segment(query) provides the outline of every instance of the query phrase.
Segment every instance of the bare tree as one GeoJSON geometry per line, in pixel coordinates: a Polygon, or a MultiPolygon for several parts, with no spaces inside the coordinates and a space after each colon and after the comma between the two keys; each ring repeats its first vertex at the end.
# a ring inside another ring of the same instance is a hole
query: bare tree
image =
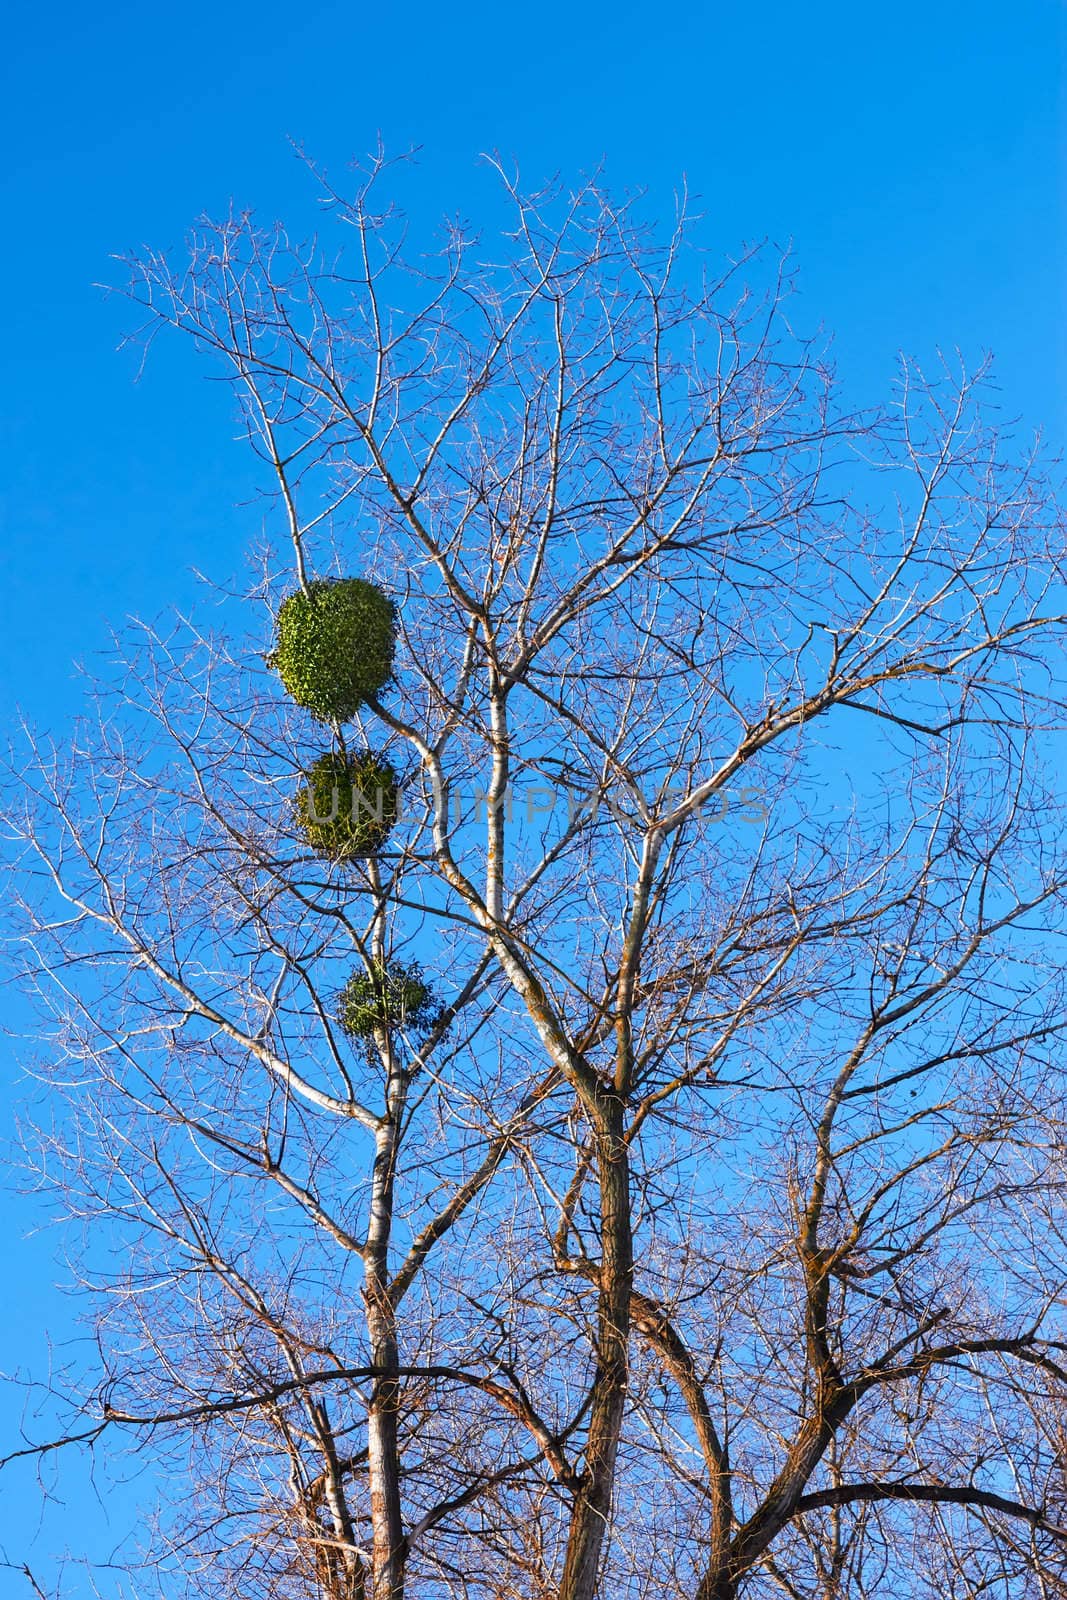
{"type": "Polygon", "coordinates": [[[985,371],[907,366],[883,415],[845,413],[820,352],[789,329],[789,277],[757,254],[713,271],[683,212],[665,235],[595,185],[528,198],[500,171],[513,223],[492,246],[453,225],[435,256],[410,244],[376,163],[351,197],[320,181],[332,241],[302,244],[241,214],[196,228],[184,265],[147,253],[128,263],[145,336],[178,329],[230,384],[287,539],[249,595],[262,621],[210,637],[191,619],[127,639],[92,719],[65,750],[42,746],[14,811],[25,968],[55,1021],[43,1069],[64,1107],[40,1157],[75,1212],[118,1231],[123,1268],[97,1283],[99,1379],[63,1437],[138,1439],[177,1486],[145,1546],[162,1591],[354,1600],[651,1597],[1049,1596],[1066,1593],[1063,987],[1064,836],[1051,772],[1061,720],[1063,521],[1036,454],[995,435],[982,405],[985,371]],[[349,573],[379,584],[397,604],[396,674],[345,729],[318,726],[281,692],[269,653],[282,597],[349,573]],[[387,757],[403,783],[402,817],[378,851],[342,862],[311,848],[292,797],[324,745],[343,758],[356,742],[387,757]],[[339,1024],[350,974],[372,987],[416,961],[426,979],[410,1018],[383,1010],[362,1044],[339,1024]]]}

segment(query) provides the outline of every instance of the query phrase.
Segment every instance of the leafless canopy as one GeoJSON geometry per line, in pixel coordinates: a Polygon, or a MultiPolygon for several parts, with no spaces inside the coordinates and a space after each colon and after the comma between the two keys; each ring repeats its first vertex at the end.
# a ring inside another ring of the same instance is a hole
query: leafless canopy
{"type": "Polygon", "coordinates": [[[378,162],[349,196],[322,184],[323,236],[306,246],[241,214],[196,227],[185,263],[146,253],[128,264],[146,335],[177,329],[233,387],[278,538],[228,634],[139,629],[69,750],[38,748],[9,823],[21,843],[19,948],[53,1024],[45,1071],[58,1118],[39,1155],[72,1210],[115,1229],[122,1269],[98,1283],[98,1385],[76,1397],[71,1436],[140,1446],[168,1467],[168,1503],[146,1536],[139,1590],[285,1600],[733,1600],[1067,1595],[1067,1357],[1061,945],[1067,854],[1051,769],[1061,717],[1063,520],[1035,457],[993,432],[983,411],[984,373],[905,366],[883,414],[846,414],[818,349],[790,331],[787,277],[757,254],[713,270],[683,215],[664,233],[594,185],[528,198],[500,171],[507,223],[489,240],[455,224],[428,254],[378,196],[394,179],[378,162]],[[308,850],[291,808],[300,773],[341,730],[318,727],[286,699],[266,659],[278,602],[315,576],[370,576],[399,607],[396,678],[345,736],[385,752],[403,778],[403,817],[378,857],[335,865],[308,850]],[[427,1032],[387,1025],[356,1050],[334,1020],[345,978],[389,959],[420,960],[444,1009],[427,1032]]]}

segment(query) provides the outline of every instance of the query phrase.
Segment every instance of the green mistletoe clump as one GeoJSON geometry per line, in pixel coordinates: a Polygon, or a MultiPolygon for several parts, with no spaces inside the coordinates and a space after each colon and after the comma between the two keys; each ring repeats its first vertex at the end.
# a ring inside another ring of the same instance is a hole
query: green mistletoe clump
{"type": "Polygon", "coordinates": [[[358,972],[349,979],[339,998],[337,1012],[338,1024],[351,1038],[365,1040],[373,1036],[375,1030],[384,1027],[397,1027],[413,1033],[428,1033],[440,1016],[440,1008],[418,964],[375,963],[370,971],[358,972]]]}
{"type": "Polygon", "coordinates": [[[294,798],[296,825],[312,849],[336,862],[375,854],[383,846],[398,816],[399,796],[398,778],[389,761],[369,749],[345,755],[330,750],[317,759],[305,774],[305,781],[294,798]]]}
{"type": "Polygon", "coordinates": [[[356,578],[314,580],[288,597],[278,610],[277,641],[271,660],[291,698],[322,722],[343,723],[352,719],[368,697],[377,695],[392,675],[397,613],[391,600],[375,584],[356,578]]]}

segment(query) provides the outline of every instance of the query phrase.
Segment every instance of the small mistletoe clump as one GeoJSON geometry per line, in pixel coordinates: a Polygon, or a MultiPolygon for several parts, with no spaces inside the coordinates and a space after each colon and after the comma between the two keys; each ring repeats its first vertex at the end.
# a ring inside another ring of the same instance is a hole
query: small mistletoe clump
{"type": "Polygon", "coordinates": [[[339,998],[337,1016],[339,1025],[353,1039],[369,1040],[380,1027],[397,1027],[413,1033],[428,1033],[440,1016],[440,1008],[418,964],[393,963],[388,965],[375,963],[370,972],[357,972],[348,981],[339,998]]]}
{"type": "Polygon", "coordinates": [[[399,793],[397,776],[389,761],[369,749],[344,756],[338,752],[326,752],[305,772],[305,782],[293,800],[297,826],[312,849],[336,862],[374,854],[382,847],[398,816],[399,793]]]}
{"type": "Polygon", "coordinates": [[[290,595],[281,605],[277,619],[277,643],[271,661],[291,697],[320,721],[344,723],[352,719],[369,696],[376,695],[391,677],[395,642],[396,617],[394,605],[378,586],[358,578],[316,580],[290,595]]]}

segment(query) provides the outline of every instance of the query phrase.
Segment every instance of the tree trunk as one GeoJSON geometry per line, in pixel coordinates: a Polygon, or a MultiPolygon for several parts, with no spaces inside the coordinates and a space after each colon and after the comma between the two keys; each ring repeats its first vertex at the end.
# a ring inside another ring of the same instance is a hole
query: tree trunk
{"type": "Polygon", "coordinates": [[[379,1374],[374,1380],[368,1417],[368,1473],[372,1530],[373,1571],[371,1600],[403,1600],[406,1551],[401,1506],[398,1432],[399,1362],[395,1312],[389,1292],[389,1250],[393,1205],[397,1130],[403,1107],[405,1084],[403,1075],[395,1066],[388,1040],[382,1053],[390,1068],[386,1121],[378,1134],[372,1184],[371,1212],[368,1233],[364,1292],[371,1359],[379,1374]]]}
{"type": "Polygon", "coordinates": [[[398,1427],[398,1351],[391,1313],[379,1314],[373,1302],[374,1298],[368,1287],[367,1299],[373,1364],[388,1374],[375,1380],[368,1419],[368,1465],[372,1527],[373,1573],[372,1600],[401,1600],[404,1589],[405,1546],[400,1500],[398,1427]]]}
{"type": "Polygon", "coordinates": [[[597,1138],[597,1155],[602,1227],[600,1280],[597,1315],[596,1368],[582,1488],[573,1513],[558,1600],[594,1600],[603,1544],[610,1516],[615,1464],[627,1392],[630,1304],[633,1279],[629,1153],[623,1137],[623,1105],[616,1095],[602,1100],[597,1138]]]}

